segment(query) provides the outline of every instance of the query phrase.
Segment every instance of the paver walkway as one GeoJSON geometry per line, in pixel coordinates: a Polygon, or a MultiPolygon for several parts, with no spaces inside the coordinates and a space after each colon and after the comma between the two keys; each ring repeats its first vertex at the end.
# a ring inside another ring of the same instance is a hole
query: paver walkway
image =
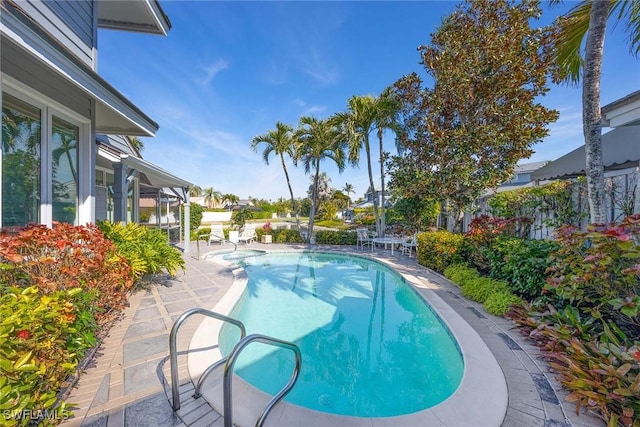
{"type": "MultiPolygon", "coordinates": [[[[192,396],[193,388],[188,378],[185,354],[179,356],[182,407],[176,414],[172,411],[170,401],[168,346],[171,327],[180,314],[193,307],[213,308],[233,283],[233,274],[228,268],[197,258],[196,245],[192,242],[191,253],[182,255],[186,262],[186,271],[178,274],[175,278],[161,277],[145,289],[133,295],[122,319],[113,326],[94,358],[66,400],[77,405],[74,418],[67,420],[64,425],[131,427],[144,426],[223,426],[223,419],[202,399],[195,400],[192,396]]],[[[392,257],[389,251],[377,250],[373,253],[357,251],[356,247],[315,247],[370,256],[387,261],[401,272],[415,276],[432,289],[467,321],[484,340],[503,369],[509,392],[509,404],[503,427],[602,427],[604,423],[592,416],[576,415],[572,404],[563,403],[565,394],[548,371],[546,363],[539,358],[540,351],[521,337],[510,321],[487,314],[480,305],[462,298],[457,287],[441,276],[416,264],[415,259],[396,253],[392,257]]],[[[178,338],[178,350],[186,350],[192,335],[203,318],[196,316],[184,324],[178,338]]],[[[250,248],[265,249],[304,248],[303,244],[295,246],[253,244],[250,248]]],[[[218,247],[201,246],[202,253],[218,247]]]]}

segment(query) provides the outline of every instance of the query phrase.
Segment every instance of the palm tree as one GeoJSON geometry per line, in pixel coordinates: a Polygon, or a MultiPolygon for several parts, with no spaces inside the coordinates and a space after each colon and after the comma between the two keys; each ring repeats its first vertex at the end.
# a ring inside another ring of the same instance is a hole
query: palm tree
{"type": "Polygon", "coordinates": [[[313,117],[304,116],[300,119],[299,128],[296,132],[297,147],[295,151],[297,160],[301,161],[305,169],[305,173],[310,173],[313,169],[314,175],[312,189],[311,206],[307,238],[306,242],[312,242],[314,218],[317,205],[318,185],[320,177],[320,164],[323,159],[332,159],[337,165],[339,172],[343,172],[345,165],[345,153],[339,130],[328,120],[320,120],[313,117]]]}
{"type": "Polygon", "coordinates": [[[144,148],[144,142],[137,137],[135,136],[129,136],[128,138],[131,144],[131,145],[139,155],[144,148]]]}
{"type": "Polygon", "coordinates": [[[59,146],[53,149],[52,153],[52,157],[55,165],[59,165],[63,154],[66,158],[73,181],[77,186],[78,180],[76,169],[77,159],[77,139],[75,134],[62,129],[54,129],[55,134],[59,137],[59,146]]]}
{"type": "Polygon", "coordinates": [[[295,143],[293,129],[291,126],[280,122],[276,122],[276,129],[262,135],[255,136],[251,141],[251,146],[253,150],[257,152],[257,148],[260,143],[264,144],[263,158],[266,164],[269,164],[269,157],[273,152],[280,157],[281,163],[286,179],[290,195],[292,206],[295,216],[298,230],[301,231],[298,205],[295,200],[285,160],[285,154],[295,160],[295,143]]]}
{"type": "MultiPolygon", "coordinates": [[[[400,132],[398,120],[398,116],[401,108],[400,100],[396,96],[391,87],[386,87],[376,100],[377,114],[375,125],[379,142],[379,154],[381,189],[381,226],[382,234],[386,229],[385,204],[385,173],[384,166],[385,156],[383,144],[383,136],[385,128],[394,131],[396,135],[400,132]]],[[[399,139],[396,137],[396,146],[398,149],[399,139]]]]}
{"type": "Polygon", "coordinates": [[[558,65],[566,74],[566,80],[575,83],[579,82],[582,71],[583,87],[582,99],[583,105],[583,131],[585,138],[586,164],[591,223],[603,223],[607,221],[603,162],[602,154],[600,97],[600,82],[607,18],[614,17],[617,21],[628,20],[627,29],[630,34],[631,51],[637,55],[640,51],[640,0],[583,0],[569,11],[560,21],[560,31],[557,58],[558,65]],[[581,55],[581,47],[586,35],[584,59],[581,55]]]}
{"type": "Polygon", "coordinates": [[[239,202],[239,198],[237,195],[228,193],[230,194],[225,194],[221,196],[221,201],[222,203],[226,203],[229,207],[229,212],[231,209],[232,205],[237,203],[239,202]]]}
{"type": "Polygon", "coordinates": [[[190,197],[198,197],[202,195],[203,193],[203,189],[199,186],[195,185],[191,185],[193,186],[190,186],[189,191],[190,197]]]}
{"type": "Polygon", "coordinates": [[[349,206],[348,207],[352,206],[351,205],[351,201],[350,194],[355,192],[353,185],[349,183],[345,183],[345,184],[342,190],[347,194],[349,206]]]}
{"type": "Polygon", "coordinates": [[[219,191],[215,190],[211,187],[210,187],[203,189],[204,200],[207,205],[209,209],[213,208],[215,204],[219,202],[221,198],[221,194],[219,191]]]}
{"type": "MultiPolygon", "coordinates": [[[[369,136],[375,126],[378,115],[377,111],[376,100],[373,96],[368,95],[366,96],[352,96],[348,101],[348,112],[336,113],[330,120],[332,124],[341,127],[342,137],[348,145],[349,160],[352,165],[358,165],[360,160],[360,153],[364,147],[367,159],[367,165],[370,187],[374,189],[369,136]]],[[[378,201],[374,190],[373,204],[376,226],[377,236],[383,237],[378,209],[378,201]]]]}

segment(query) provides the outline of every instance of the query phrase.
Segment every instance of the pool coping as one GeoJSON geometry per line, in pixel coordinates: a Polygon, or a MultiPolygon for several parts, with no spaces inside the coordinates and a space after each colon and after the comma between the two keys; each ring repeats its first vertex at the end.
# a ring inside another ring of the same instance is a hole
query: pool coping
{"type": "MultiPolygon", "coordinates": [[[[281,425],[304,425],[308,427],[321,427],[332,424],[349,427],[362,426],[378,427],[404,425],[471,426],[481,425],[488,427],[501,425],[507,412],[508,400],[507,384],[502,369],[488,347],[478,333],[451,307],[435,293],[436,286],[427,279],[400,272],[393,263],[373,255],[350,254],[381,263],[401,275],[417,294],[426,301],[447,326],[459,345],[464,361],[464,373],[459,387],[448,399],[428,409],[410,414],[392,417],[366,418],[336,415],[304,408],[285,402],[278,403],[269,417],[269,421],[281,425]]],[[[222,357],[217,347],[217,338],[222,322],[208,317],[200,324],[191,340],[187,365],[190,377],[195,384],[206,367],[222,357]],[[208,351],[194,351],[208,347],[208,351]]],[[[237,426],[253,425],[271,397],[234,375],[233,386],[233,421],[237,426]]],[[[233,262],[215,260],[215,262],[231,268],[235,280],[229,290],[212,309],[218,313],[228,315],[246,288],[248,277],[243,269],[233,262]]],[[[203,397],[222,414],[222,387],[221,374],[209,376],[203,389],[203,397]]],[[[265,250],[264,253],[287,253],[308,251],[309,250],[265,250]]],[[[228,252],[221,250],[212,252],[208,256],[228,252]]]]}

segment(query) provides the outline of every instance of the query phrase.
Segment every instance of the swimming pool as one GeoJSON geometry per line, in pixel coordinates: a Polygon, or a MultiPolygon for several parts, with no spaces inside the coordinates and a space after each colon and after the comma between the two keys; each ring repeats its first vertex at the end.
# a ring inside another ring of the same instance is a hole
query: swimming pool
{"type": "MultiPolygon", "coordinates": [[[[297,383],[285,400],[310,409],[342,415],[362,417],[385,417],[403,415],[432,407],[449,397],[459,385],[463,371],[463,360],[457,344],[440,320],[399,275],[384,265],[372,260],[334,253],[303,252],[273,254],[244,258],[240,263],[249,276],[246,289],[230,315],[246,324],[247,334],[258,333],[294,342],[301,348],[303,361],[301,373],[297,383]]],[[[291,351],[253,344],[242,353],[236,364],[235,372],[249,383],[274,396],[290,377],[294,361],[291,351]]],[[[227,356],[239,339],[236,327],[223,327],[219,340],[222,354],[227,356]]]]}
{"type": "MultiPolygon", "coordinates": [[[[342,326],[335,328],[333,316],[327,316],[321,326],[309,332],[297,332],[302,338],[333,334],[335,338],[329,345],[315,345],[314,350],[333,349],[334,358],[340,358],[351,367],[378,364],[373,352],[376,347],[388,351],[395,347],[396,353],[411,352],[403,335],[399,338],[378,325],[391,323],[390,299],[394,300],[402,307],[419,292],[420,296],[411,303],[425,307],[423,299],[427,299],[458,342],[457,354],[462,354],[464,362],[461,367],[461,380],[452,395],[431,407],[408,413],[406,408],[401,411],[407,415],[391,415],[391,412],[379,412],[367,415],[347,416],[335,409],[342,405],[333,393],[319,393],[318,387],[312,388],[313,398],[321,407],[316,409],[300,406],[296,403],[280,402],[271,416],[273,425],[304,425],[310,427],[331,425],[350,426],[421,425],[462,426],[499,426],[506,412],[507,400],[506,384],[501,369],[482,340],[459,315],[433,292],[437,285],[420,275],[419,267],[413,274],[403,273],[404,285],[412,287],[391,292],[387,274],[394,274],[378,263],[369,264],[369,290],[357,283],[351,291],[337,290],[335,286],[311,286],[307,278],[296,281],[276,263],[269,262],[267,266],[278,287],[296,286],[295,298],[313,298],[314,292],[323,298],[321,305],[336,307],[344,299],[348,306],[356,305],[341,323],[355,323],[366,340],[357,343],[340,333],[342,326]],[[369,304],[363,311],[360,307],[367,294],[376,304],[369,304]],[[348,358],[344,356],[350,348],[356,348],[356,357],[348,358]],[[334,407],[334,413],[327,412],[325,407],[334,407]]],[[[196,381],[207,366],[221,356],[220,349],[228,345],[223,340],[209,353],[192,350],[211,349],[211,342],[220,332],[222,323],[206,318],[197,330],[191,342],[188,366],[192,381],[196,381]]],[[[238,425],[253,425],[270,396],[236,376],[233,394],[234,422],[238,425]]],[[[237,281],[212,309],[223,314],[231,314],[232,309],[246,307],[245,297],[253,292],[262,293],[263,283],[251,284],[252,259],[243,268],[237,268],[220,257],[215,257],[214,261],[231,266],[237,281]]],[[[406,366],[406,360],[401,357],[395,364],[390,364],[391,356],[385,356],[375,372],[397,370],[407,372],[406,376],[424,376],[420,366],[406,366]]],[[[221,382],[212,375],[203,389],[204,398],[220,411],[222,407],[221,382]]],[[[407,396],[396,387],[402,383],[387,380],[381,392],[389,401],[398,402],[407,396]]],[[[430,326],[421,326],[422,316],[417,314],[415,322],[404,322],[403,333],[419,330],[421,335],[430,335],[430,326]]],[[[350,368],[340,376],[355,388],[363,384],[366,376],[350,368]]],[[[316,258],[312,267],[303,263],[299,268],[307,270],[309,277],[328,266],[327,261],[318,258],[322,254],[314,253],[316,258]]],[[[331,266],[341,282],[353,277],[344,264],[336,261],[331,266]]],[[[311,378],[318,377],[316,383],[336,375],[331,369],[320,369],[322,363],[313,369],[311,378]]],[[[235,371],[241,376],[248,371],[238,361],[235,371]]],[[[362,264],[361,257],[338,257],[359,260],[361,269],[371,261],[362,264]]],[[[399,267],[389,260],[379,259],[390,267],[399,267]]],[[[383,402],[375,405],[387,411],[389,407],[383,402]]],[[[360,408],[371,406],[361,399],[360,408]]],[[[262,355],[249,355],[260,362],[262,355]]],[[[285,315],[289,310],[288,306],[280,309],[285,315]]],[[[290,374],[291,363],[285,371],[290,374]]],[[[310,344],[317,341],[306,338],[310,344]]],[[[303,354],[303,367],[307,363],[303,354]]]]}

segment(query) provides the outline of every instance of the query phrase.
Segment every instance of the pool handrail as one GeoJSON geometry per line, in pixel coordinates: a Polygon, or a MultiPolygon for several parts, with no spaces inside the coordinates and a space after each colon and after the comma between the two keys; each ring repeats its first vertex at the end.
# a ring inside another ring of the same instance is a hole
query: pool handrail
{"type": "MultiPolygon", "coordinates": [[[[240,329],[240,339],[246,337],[246,329],[243,323],[240,321],[218,313],[198,307],[190,309],[185,312],[177,319],[172,328],[170,333],[169,340],[171,384],[172,392],[172,407],[174,412],[180,410],[179,381],[178,366],[177,358],[178,354],[177,349],[177,334],[179,329],[186,320],[193,315],[200,314],[226,322],[230,323],[236,326],[240,329]]],[[[201,381],[198,381],[196,392],[200,390],[201,381]]],[[[222,359],[222,361],[216,362],[213,366],[218,366],[226,359],[222,359]]],[[[210,372],[214,368],[210,367],[203,374],[210,372]]]]}
{"type": "Polygon", "coordinates": [[[253,342],[259,342],[266,344],[288,349],[294,352],[295,356],[295,366],[292,375],[287,383],[268,403],[260,416],[256,422],[256,427],[262,427],[267,417],[275,405],[286,396],[293,387],[298,378],[301,366],[301,352],[297,345],[293,343],[275,338],[259,334],[252,334],[243,338],[238,342],[229,355],[225,364],[223,374],[224,421],[224,427],[232,427],[232,384],[231,379],[234,365],[240,353],[245,347],[253,342]]]}

